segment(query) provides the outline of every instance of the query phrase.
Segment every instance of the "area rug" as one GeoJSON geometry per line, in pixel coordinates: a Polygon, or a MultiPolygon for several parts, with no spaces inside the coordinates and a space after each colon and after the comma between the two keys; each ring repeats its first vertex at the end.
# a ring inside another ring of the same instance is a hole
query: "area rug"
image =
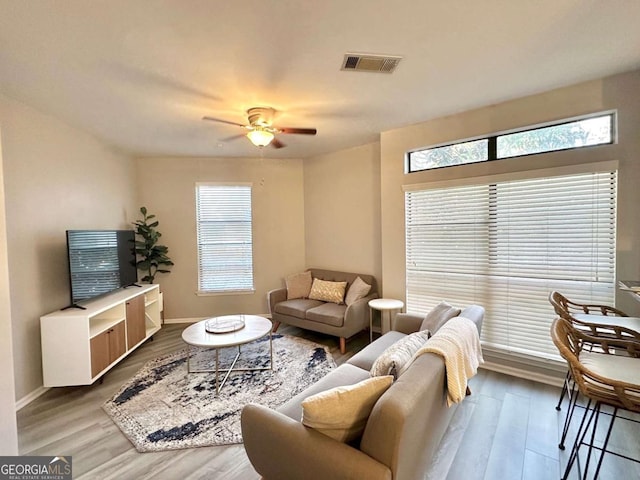
{"type": "MultiPolygon", "coordinates": [[[[187,373],[187,348],[160,357],[148,363],[102,407],[140,452],[158,451],[206,446],[242,443],[240,416],[243,406],[253,402],[275,409],[335,368],[335,362],[326,347],[303,339],[286,335],[273,335],[273,370],[231,373],[216,399],[215,392],[215,373],[187,373]]],[[[242,346],[242,353],[235,368],[253,368],[269,366],[269,339],[265,338],[242,346]]],[[[191,348],[191,369],[213,368],[215,351],[191,348]]],[[[237,351],[236,347],[220,350],[220,368],[230,365],[237,351]]]]}

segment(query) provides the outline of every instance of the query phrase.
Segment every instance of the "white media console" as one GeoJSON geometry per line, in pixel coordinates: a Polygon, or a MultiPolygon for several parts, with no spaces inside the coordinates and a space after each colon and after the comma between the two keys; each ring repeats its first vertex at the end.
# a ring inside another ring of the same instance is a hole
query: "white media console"
{"type": "Polygon", "coordinates": [[[40,318],[42,351],[43,381],[45,387],[88,385],[93,383],[161,328],[161,296],[158,285],[144,285],[140,287],[134,286],[119,290],[84,304],[85,310],[74,308],[56,311],[40,318]]]}

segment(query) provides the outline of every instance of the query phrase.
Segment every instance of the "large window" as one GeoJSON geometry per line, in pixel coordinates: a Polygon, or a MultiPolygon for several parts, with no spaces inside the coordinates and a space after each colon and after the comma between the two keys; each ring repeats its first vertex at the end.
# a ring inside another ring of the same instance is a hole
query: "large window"
{"type": "Polygon", "coordinates": [[[254,290],[253,277],[252,238],[252,209],[251,198],[252,188],[250,184],[206,184],[198,183],[196,187],[196,205],[198,257],[198,285],[199,293],[220,293],[249,292],[254,290]]]}
{"type": "Polygon", "coordinates": [[[407,153],[407,173],[439,168],[548,152],[608,144],[614,142],[614,113],[601,115],[561,122],[549,126],[528,128],[517,132],[493,135],[485,138],[467,141],[462,141],[449,145],[431,147],[407,153]]]}
{"type": "Polygon", "coordinates": [[[549,330],[554,314],[548,300],[549,291],[557,290],[571,298],[598,304],[614,304],[615,280],[616,172],[608,171],[554,175],[549,172],[542,177],[503,181],[487,181],[480,184],[439,188],[405,188],[406,216],[406,253],[407,311],[426,312],[443,298],[458,305],[481,304],[486,310],[482,333],[483,345],[502,350],[547,358],[557,358],[558,353],[550,338],[549,330]]]}

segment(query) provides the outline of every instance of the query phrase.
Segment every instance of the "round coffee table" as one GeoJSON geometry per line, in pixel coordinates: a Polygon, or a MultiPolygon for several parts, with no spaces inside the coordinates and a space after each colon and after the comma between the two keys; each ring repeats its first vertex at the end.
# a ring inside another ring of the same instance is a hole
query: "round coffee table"
{"type": "Polygon", "coordinates": [[[215,317],[198,322],[186,328],[182,334],[182,340],[189,345],[188,360],[188,373],[203,373],[216,372],[216,397],[232,371],[246,371],[271,370],[273,365],[272,330],[272,322],[266,318],[254,315],[229,315],[220,317],[215,317]],[[236,369],[234,367],[241,353],[241,345],[246,344],[266,336],[269,335],[269,342],[270,360],[269,367],[263,367],[236,369]],[[215,350],[215,369],[191,369],[191,346],[215,350]],[[206,330],[206,322],[212,320],[233,321],[239,319],[244,320],[244,327],[228,333],[211,333],[206,330]],[[222,369],[219,368],[219,349],[237,346],[238,351],[230,367],[222,369]],[[220,373],[226,373],[221,383],[219,377],[220,373]]]}

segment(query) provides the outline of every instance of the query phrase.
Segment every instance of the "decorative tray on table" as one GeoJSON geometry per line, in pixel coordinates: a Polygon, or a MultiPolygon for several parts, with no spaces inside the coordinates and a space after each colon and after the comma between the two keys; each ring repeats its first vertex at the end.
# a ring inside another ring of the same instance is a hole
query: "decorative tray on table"
{"type": "Polygon", "coordinates": [[[205,330],[210,333],[230,333],[244,328],[245,324],[244,316],[240,315],[233,315],[231,316],[215,317],[210,319],[205,322],[205,330]]]}

